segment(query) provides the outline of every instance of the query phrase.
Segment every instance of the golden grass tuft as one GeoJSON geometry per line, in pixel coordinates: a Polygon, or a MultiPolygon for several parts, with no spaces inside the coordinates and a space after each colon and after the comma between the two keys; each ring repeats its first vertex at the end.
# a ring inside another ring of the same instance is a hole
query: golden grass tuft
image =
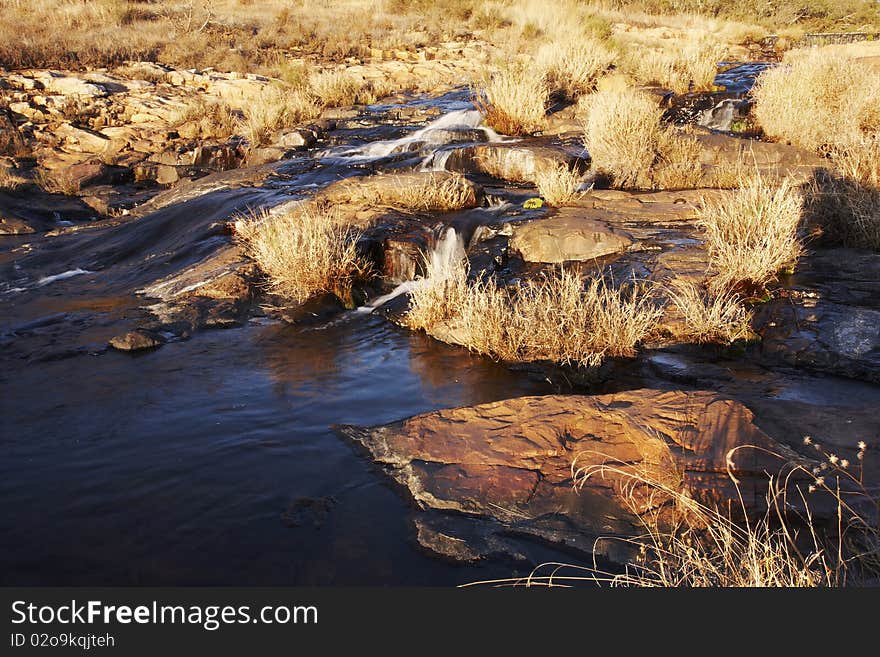
{"type": "Polygon", "coordinates": [[[332,210],[323,210],[305,206],[275,216],[265,211],[236,221],[236,229],[247,251],[267,277],[269,290],[299,304],[320,293],[332,293],[344,301],[350,301],[352,284],[368,276],[371,267],[368,261],[358,253],[356,245],[361,233],[338,221],[332,210]]]}
{"type": "Polygon", "coordinates": [[[414,178],[406,176],[396,178],[394,184],[383,188],[375,202],[409,209],[433,212],[453,211],[476,206],[475,189],[463,175],[457,173],[440,175],[432,173],[414,178]]]}
{"type": "Polygon", "coordinates": [[[717,65],[724,55],[724,48],[705,39],[699,39],[674,50],[654,48],[647,52],[641,48],[633,48],[626,51],[621,63],[622,70],[644,84],[658,85],[679,94],[712,89],[717,72],[717,65]]]}
{"type": "Polygon", "coordinates": [[[572,35],[566,39],[545,44],[537,51],[536,62],[537,68],[545,71],[550,89],[561,92],[569,98],[574,99],[595,90],[597,79],[609,69],[615,61],[616,53],[607,43],[588,35],[572,35]]]}
{"type": "Polygon", "coordinates": [[[711,269],[716,273],[710,284],[710,291],[717,293],[743,285],[762,287],[775,279],[779,271],[794,264],[804,249],[798,233],[803,211],[803,195],[792,180],[786,177],[776,188],[756,173],[745,181],[733,197],[704,200],[697,223],[704,231],[711,269]]]}
{"type": "Polygon", "coordinates": [[[880,131],[880,72],[856,60],[821,52],[794,53],[783,65],[768,70],[761,74],[752,93],[755,100],[754,116],[769,137],[793,143],[808,150],[822,151],[835,144],[852,142],[880,131]]]}
{"type": "Polygon", "coordinates": [[[310,86],[319,103],[325,107],[345,107],[353,105],[358,101],[358,97],[365,85],[344,72],[345,71],[326,71],[314,74],[310,78],[310,86]]]}
{"type": "Polygon", "coordinates": [[[701,286],[686,280],[677,278],[672,280],[665,289],[672,305],[680,315],[681,323],[676,325],[674,333],[677,339],[701,344],[712,343],[731,343],[751,336],[751,314],[742,304],[738,295],[730,292],[710,293],[701,286]]]}
{"type": "Polygon", "coordinates": [[[178,128],[186,124],[193,124],[197,133],[194,137],[209,139],[225,139],[235,134],[240,126],[240,116],[228,104],[222,101],[209,101],[199,97],[178,113],[170,122],[173,127],[178,128]]]}
{"type": "Polygon", "coordinates": [[[320,108],[310,93],[302,89],[288,89],[277,86],[270,86],[251,99],[244,109],[244,119],[240,129],[253,147],[270,143],[274,134],[279,130],[290,127],[314,118],[320,114],[320,108]]]}
{"type": "Polygon", "coordinates": [[[636,285],[627,290],[610,287],[602,279],[593,279],[586,283],[581,275],[564,269],[513,288],[500,287],[493,278],[481,276],[469,284],[466,261],[461,261],[438,273],[428,264],[426,278],[413,290],[407,322],[410,327],[435,335],[454,335],[456,341],[474,351],[501,360],[518,362],[543,360],[582,366],[598,366],[607,357],[634,355],[637,344],[654,329],[662,311],[657,307],[651,294],[636,285]]]}
{"type": "Polygon", "coordinates": [[[700,146],[691,136],[679,134],[673,127],[662,124],[663,112],[657,99],[646,93],[632,89],[619,89],[599,92],[587,97],[580,103],[579,111],[585,115],[584,128],[584,140],[595,169],[611,177],[615,186],[623,188],[683,188],[697,186],[702,175],[699,159],[700,146]]]}
{"type": "Polygon", "coordinates": [[[581,195],[578,190],[580,185],[580,176],[567,165],[560,163],[554,166],[550,165],[538,168],[535,173],[535,183],[542,198],[551,206],[560,207],[570,204],[581,195]]]}
{"type": "Polygon", "coordinates": [[[512,63],[503,67],[486,81],[478,92],[476,102],[486,117],[486,123],[499,132],[510,135],[528,135],[542,130],[545,125],[550,90],[544,72],[519,64],[512,63]]]}

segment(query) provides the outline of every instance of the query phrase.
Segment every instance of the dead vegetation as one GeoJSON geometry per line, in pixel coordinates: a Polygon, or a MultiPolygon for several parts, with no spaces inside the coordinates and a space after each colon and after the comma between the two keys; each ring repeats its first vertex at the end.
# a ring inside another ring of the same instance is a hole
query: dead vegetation
{"type": "Polygon", "coordinates": [[[344,301],[351,301],[353,284],[369,276],[371,265],[356,249],[360,233],[339,220],[331,209],[323,210],[310,206],[302,207],[275,215],[263,211],[236,221],[236,229],[248,253],[266,275],[269,288],[272,292],[300,304],[319,293],[331,293],[344,301]]]}

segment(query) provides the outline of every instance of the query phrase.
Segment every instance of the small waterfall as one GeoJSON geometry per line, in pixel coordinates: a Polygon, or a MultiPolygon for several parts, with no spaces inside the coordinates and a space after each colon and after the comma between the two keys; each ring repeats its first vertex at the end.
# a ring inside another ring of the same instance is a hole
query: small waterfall
{"type": "Polygon", "coordinates": [[[477,109],[451,111],[433,122],[408,135],[397,139],[372,142],[363,146],[332,149],[319,154],[318,157],[341,163],[354,161],[359,162],[381,159],[394,154],[416,151],[426,145],[442,146],[457,140],[462,142],[462,137],[473,136],[469,141],[501,141],[502,137],[492,129],[481,125],[483,116],[477,109]]]}
{"type": "Polygon", "coordinates": [[[453,227],[448,227],[428,256],[426,277],[403,282],[396,287],[390,292],[374,299],[370,303],[355,310],[357,314],[368,314],[392,300],[419,287],[429,280],[443,280],[452,276],[455,272],[459,264],[466,256],[465,246],[462,238],[453,227]]]}

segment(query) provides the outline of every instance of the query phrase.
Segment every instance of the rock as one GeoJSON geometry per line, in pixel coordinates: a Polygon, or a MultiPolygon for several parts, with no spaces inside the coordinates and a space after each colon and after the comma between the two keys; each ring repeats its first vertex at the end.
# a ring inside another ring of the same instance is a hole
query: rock
{"type": "Polygon", "coordinates": [[[156,165],[155,174],[155,180],[158,184],[169,185],[176,183],[180,178],[178,167],[164,164],[156,165]]]}
{"type": "Polygon", "coordinates": [[[21,219],[0,215],[0,235],[10,235],[29,234],[37,232],[35,228],[27,222],[21,219]]]}
{"type": "Polygon", "coordinates": [[[561,148],[551,146],[546,140],[533,139],[507,143],[497,142],[459,148],[452,151],[446,161],[445,166],[446,170],[470,173],[484,173],[496,178],[517,182],[534,182],[536,171],[542,167],[563,165],[571,167],[587,163],[580,156],[582,152],[576,154],[561,148]]]}
{"type": "Polygon", "coordinates": [[[55,129],[54,133],[62,142],[65,149],[75,152],[101,153],[110,145],[110,140],[102,134],[74,126],[68,123],[62,123],[55,129]]]}
{"type": "Polygon", "coordinates": [[[99,162],[89,162],[74,165],[62,170],[57,174],[63,176],[66,191],[79,191],[90,186],[119,184],[125,182],[131,178],[131,172],[125,167],[111,167],[99,162]]]}
{"type": "Polygon", "coordinates": [[[109,343],[112,348],[122,351],[139,351],[154,348],[162,345],[164,342],[161,337],[145,330],[136,330],[120,336],[113,337],[109,343]]]}
{"type": "Polygon", "coordinates": [[[547,217],[533,220],[515,226],[509,247],[520,255],[528,262],[557,263],[588,260],[626,250],[634,241],[624,232],[612,228],[608,223],[586,216],[584,212],[576,208],[562,208],[552,215],[547,217]]]}
{"type": "MultiPolygon", "coordinates": [[[[752,412],[740,403],[713,392],[642,389],[602,396],[556,395],[512,399],[470,407],[437,411],[376,428],[340,427],[341,432],[365,448],[372,459],[414,499],[421,509],[432,509],[495,522],[495,534],[528,533],[585,553],[613,551],[613,537],[628,538],[641,532],[637,513],[659,509],[668,498],[635,484],[633,477],[648,477],[709,503],[725,504],[739,494],[729,473],[737,478],[743,501],[750,508],[760,508],[767,485],[767,472],[776,473],[795,454],[755,426],[752,412]],[[573,469],[592,467],[599,469],[574,491],[573,469]]],[[[454,541],[441,540],[443,555],[471,560],[473,553],[454,541]]],[[[428,548],[439,543],[430,537],[428,548]]]]}
{"type": "Polygon", "coordinates": [[[803,257],[798,264],[795,275],[783,280],[784,287],[775,299],[759,308],[754,328],[762,337],[762,355],[769,360],[859,379],[880,382],[880,254],[850,249],[820,249],[803,257]]]}
{"type": "Polygon", "coordinates": [[[278,146],[270,146],[268,147],[261,147],[251,148],[247,151],[246,162],[248,166],[255,166],[269,163],[273,163],[293,156],[294,152],[292,149],[278,146]]]}
{"type": "Polygon", "coordinates": [[[317,138],[316,134],[312,131],[308,129],[289,129],[279,132],[273,141],[273,145],[278,147],[290,149],[298,149],[307,148],[311,146],[316,142],[317,138]]]}

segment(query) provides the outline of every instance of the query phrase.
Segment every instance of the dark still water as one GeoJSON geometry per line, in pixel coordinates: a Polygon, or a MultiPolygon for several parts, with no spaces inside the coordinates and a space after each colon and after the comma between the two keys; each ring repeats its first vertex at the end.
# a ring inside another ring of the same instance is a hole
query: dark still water
{"type": "Polygon", "coordinates": [[[5,357],[0,382],[0,414],[3,424],[0,464],[0,585],[137,585],[454,584],[513,573],[509,565],[466,567],[450,565],[421,553],[410,538],[408,504],[359,453],[331,430],[332,423],[379,424],[434,409],[547,391],[542,386],[487,360],[401,330],[376,316],[361,316],[322,330],[303,330],[282,324],[252,325],[239,329],[205,332],[139,356],[110,351],[39,362],[5,357]]]}

